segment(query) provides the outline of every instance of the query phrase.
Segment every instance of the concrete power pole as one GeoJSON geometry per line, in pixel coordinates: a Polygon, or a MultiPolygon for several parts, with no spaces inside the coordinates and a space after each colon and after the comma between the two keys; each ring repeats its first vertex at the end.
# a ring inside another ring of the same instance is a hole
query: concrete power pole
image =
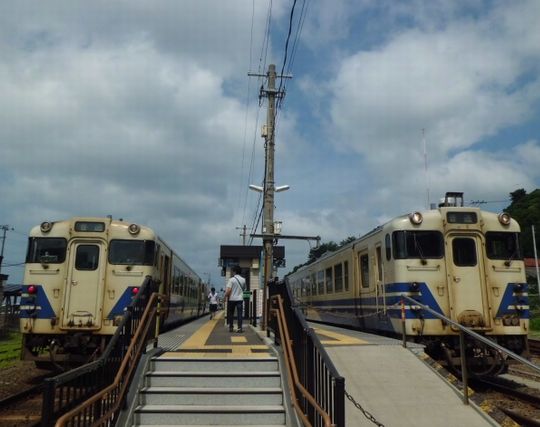
{"type": "Polygon", "coordinates": [[[243,227],[236,227],[237,230],[241,230],[244,232],[240,233],[240,236],[242,236],[243,246],[247,245],[246,244],[247,228],[246,224],[245,226],[244,224],[243,227]]]}
{"type": "Polygon", "coordinates": [[[275,98],[276,94],[275,85],[276,73],[274,64],[270,64],[268,70],[268,87],[266,92],[268,97],[267,125],[265,146],[266,150],[266,165],[264,195],[263,218],[263,226],[262,230],[264,250],[264,273],[263,296],[263,317],[261,326],[262,330],[266,330],[268,318],[267,307],[267,286],[273,275],[273,252],[274,230],[274,221],[273,217],[274,209],[274,163],[275,143],[274,139],[275,119],[275,98]]]}
{"type": "Polygon", "coordinates": [[[3,232],[2,241],[0,252],[0,273],[1,275],[2,264],[3,260],[4,248],[6,237],[6,232],[9,230],[14,230],[8,226],[10,225],[0,225],[0,230],[4,231],[3,232]]]}
{"type": "MultiPolygon", "coordinates": [[[[267,309],[267,286],[273,275],[273,246],[275,237],[274,228],[274,193],[289,189],[288,185],[275,188],[274,175],[275,130],[275,120],[276,98],[281,97],[283,92],[276,89],[275,85],[277,76],[274,64],[270,64],[266,75],[261,75],[253,73],[247,73],[251,76],[267,77],[267,90],[261,89],[261,96],[266,96],[268,100],[267,122],[263,129],[262,135],[265,139],[265,148],[266,168],[265,173],[264,188],[253,185],[249,187],[256,191],[263,191],[263,215],[262,234],[264,249],[263,306],[261,329],[265,330],[267,325],[268,316],[267,309]]],[[[291,78],[284,75],[279,78],[291,78]]]]}

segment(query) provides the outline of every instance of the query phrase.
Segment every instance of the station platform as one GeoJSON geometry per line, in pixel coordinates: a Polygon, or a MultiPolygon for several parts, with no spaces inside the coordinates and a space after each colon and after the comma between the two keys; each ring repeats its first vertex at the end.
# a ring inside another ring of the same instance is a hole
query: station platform
{"type": "MultiPolygon", "coordinates": [[[[463,405],[461,392],[437,373],[421,356],[423,347],[410,344],[404,349],[400,340],[319,324],[310,324],[318,335],[339,374],[345,378],[345,390],[357,404],[346,398],[345,409],[347,427],[358,427],[378,425],[369,419],[369,413],[380,425],[405,427],[410,426],[466,426],[470,427],[497,426],[502,425],[471,400],[469,405],[463,405]]],[[[158,341],[158,347],[164,350],[159,356],[159,360],[181,361],[195,358],[199,361],[207,361],[209,374],[198,386],[203,388],[205,381],[214,382],[220,375],[221,367],[228,358],[242,361],[273,358],[279,351],[266,336],[266,332],[245,323],[243,333],[229,333],[221,310],[212,321],[207,316],[160,335],[158,341]]],[[[266,420],[270,415],[259,414],[257,425],[276,424],[266,420]]],[[[280,425],[295,426],[294,419],[289,413],[280,425]]],[[[274,406],[275,412],[286,403],[278,401],[274,406]]],[[[231,422],[231,425],[251,424],[247,422],[231,422]]],[[[140,421],[138,425],[158,423],[140,421]]],[[[210,418],[207,425],[215,425],[210,418]]]]}
{"type": "MultiPolygon", "coordinates": [[[[496,426],[502,425],[486,413],[471,400],[469,405],[463,405],[461,392],[435,372],[420,356],[423,352],[422,346],[407,343],[407,348],[402,347],[402,341],[386,337],[324,325],[310,324],[317,334],[340,375],[345,378],[345,390],[356,402],[376,420],[385,426],[423,426],[430,427],[437,426],[446,427],[465,426],[469,427],[496,426]]],[[[346,399],[345,409],[346,419],[346,426],[370,426],[374,425],[351,400],[346,399]]]]}

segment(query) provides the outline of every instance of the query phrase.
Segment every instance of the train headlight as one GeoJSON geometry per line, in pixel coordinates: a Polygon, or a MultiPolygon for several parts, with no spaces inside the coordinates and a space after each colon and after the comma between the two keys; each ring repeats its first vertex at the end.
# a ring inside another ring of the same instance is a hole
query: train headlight
{"type": "Polygon", "coordinates": [[[128,230],[130,234],[135,235],[139,233],[140,231],[140,226],[136,224],[131,224],[128,226],[128,230]]]}
{"type": "Polygon", "coordinates": [[[28,294],[33,295],[35,295],[37,292],[37,287],[34,285],[29,285],[27,289],[28,294]]]}
{"type": "Polygon", "coordinates": [[[410,214],[409,215],[409,219],[412,224],[417,225],[421,224],[423,220],[423,217],[421,213],[419,212],[414,212],[410,214]]]}
{"type": "Polygon", "coordinates": [[[139,289],[138,287],[134,287],[133,289],[132,287],[132,295],[135,296],[139,293],[139,289]]]}
{"type": "Polygon", "coordinates": [[[507,213],[503,212],[498,215],[498,219],[501,224],[505,226],[507,226],[510,224],[511,220],[511,216],[507,213]]]}
{"type": "Polygon", "coordinates": [[[47,221],[40,223],[40,230],[45,233],[49,232],[52,229],[53,223],[47,221]]]}
{"type": "Polygon", "coordinates": [[[511,322],[512,326],[518,326],[520,322],[520,321],[519,317],[515,316],[514,315],[511,319],[511,322]]]}

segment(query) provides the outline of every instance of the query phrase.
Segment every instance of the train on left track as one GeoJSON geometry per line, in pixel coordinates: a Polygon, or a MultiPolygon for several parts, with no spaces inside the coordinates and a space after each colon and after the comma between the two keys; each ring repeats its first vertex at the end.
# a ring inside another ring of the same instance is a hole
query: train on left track
{"type": "Polygon", "coordinates": [[[46,221],[30,230],[20,306],[20,329],[22,336],[22,360],[34,360],[37,366],[49,368],[83,363],[102,353],[124,315],[124,310],[130,303],[148,276],[159,285],[159,292],[167,296],[161,308],[163,327],[201,316],[207,312],[207,286],[189,265],[183,260],[149,227],[107,217],[75,217],[71,219],[53,222],[46,221]]]}

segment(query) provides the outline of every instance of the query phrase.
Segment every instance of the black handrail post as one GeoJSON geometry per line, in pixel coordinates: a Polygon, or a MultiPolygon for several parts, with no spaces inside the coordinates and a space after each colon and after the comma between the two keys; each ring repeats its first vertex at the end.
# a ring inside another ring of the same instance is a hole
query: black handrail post
{"type": "Polygon", "coordinates": [[[406,316],[404,300],[405,299],[401,298],[401,314],[402,334],[402,340],[403,340],[402,345],[405,349],[407,347],[406,338],[406,316]]]}
{"type": "Polygon", "coordinates": [[[154,337],[153,342],[153,347],[154,349],[158,347],[159,331],[161,325],[160,324],[160,309],[162,302],[162,298],[160,295],[157,299],[157,303],[155,319],[154,337]]]}
{"type": "Polygon", "coordinates": [[[344,396],[345,392],[345,380],[343,377],[335,378],[335,384],[334,403],[335,407],[334,418],[334,422],[337,427],[345,427],[345,400],[344,396]]]}
{"type": "Polygon", "coordinates": [[[257,295],[258,293],[255,289],[253,292],[253,326],[256,327],[257,327],[257,295]]]}
{"type": "Polygon", "coordinates": [[[54,409],[56,390],[56,384],[54,379],[47,379],[43,382],[45,383],[43,391],[42,412],[41,427],[51,427],[53,423],[54,419],[54,409]]]}
{"type": "Polygon", "coordinates": [[[463,390],[463,402],[465,405],[469,405],[468,392],[468,376],[465,349],[466,351],[465,342],[465,338],[464,333],[461,329],[459,332],[460,347],[461,365],[462,376],[463,390]]]}

